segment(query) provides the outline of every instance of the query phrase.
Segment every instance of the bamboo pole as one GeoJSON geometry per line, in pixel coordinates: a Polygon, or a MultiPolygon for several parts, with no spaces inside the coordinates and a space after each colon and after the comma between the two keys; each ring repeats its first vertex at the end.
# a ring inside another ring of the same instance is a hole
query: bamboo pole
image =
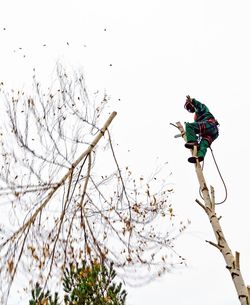
{"type": "MultiPolygon", "coordinates": [[[[196,199],[196,201],[203,209],[206,213],[212,226],[213,230],[217,243],[210,241],[206,241],[210,244],[216,247],[222,254],[226,263],[226,267],[230,273],[233,282],[238,295],[239,300],[242,305],[249,305],[249,286],[247,287],[244,282],[240,269],[240,253],[236,252],[235,256],[233,255],[231,250],[226,240],[224,235],[218,218],[215,211],[215,196],[213,187],[211,187],[210,193],[208,188],[201,168],[200,163],[197,158],[195,166],[196,173],[200,187],[203,197],[204,203],[202,203],[196,199]]],[[[182,136],[186,141],[185,133],[184,129],[180,122],[177,122],[176,125],[180,131],[182,136]]]]}

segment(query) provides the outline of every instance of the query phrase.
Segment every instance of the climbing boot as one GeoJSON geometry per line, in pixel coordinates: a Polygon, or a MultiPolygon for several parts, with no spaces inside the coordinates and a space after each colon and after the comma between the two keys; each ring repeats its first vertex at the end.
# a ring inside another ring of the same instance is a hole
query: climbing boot
{"type": "Polygon", "coordinates": [[[198,143],[196,142],[190,142],[192,141],[185,143],[185,147],[189,149],[193,149],[194,146],[198,146],[198,143]]]}
{"type": "Polygon", "coordinates": [[[201,162],[204,160],[204,157],[201,156],[197,157],[193,157],[195,156],[188,158],[188,162],[192,163],[196,163],[197,159],[200,163],[201,162]]]}

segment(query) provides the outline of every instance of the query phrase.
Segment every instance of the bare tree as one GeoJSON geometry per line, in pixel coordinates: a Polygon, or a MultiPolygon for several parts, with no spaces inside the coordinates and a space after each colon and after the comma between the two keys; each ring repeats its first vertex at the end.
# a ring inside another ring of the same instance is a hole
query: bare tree
{"type": "Polygon", "coordinates": [[[50,87],[45,91],[34,75],[32,94],[27,94],[23,90],[7,92],[1,87],[1,96],[5,100],[6,110],[2,110],[1,137],[1,161],[0,183],[1,215],[7,215],[2,223],[0,251],[0,269],[2,296],[2,303],[6,302],[13,281],[22,273],[24,279],[34,282],[38,280],[46,285],[49,280],[59,278],[67,262],[82,260],[90,262],[97,258],[103,263],[112,262],[120,275],[131,282],[141,283],[162,274],[177,265],[184,263],[184,259],[174,251],[174,241],[186,226],[182,221],[177,227],[173,225],[174,214],[170,199],[173,190],[153,175],[152,182],[144,181],[143,177],[134,178],[129,168],[120,169],[108,129],[117,112],[108,113],[106,109],[110,98],[106,94],[102,97],[98,92],[89,97],[85,85],[83,75],[79,72],[70,77],[62,66],[58,65],[55,79],[50,87]],[[142,269],[140,277],[133,272],[142,269]]]}
{"type": "MultiPolygon", "coordinates": [[[[204,202],[203,203],[196,199],[196,201],[203,209],[207,215],[211,224],[216,240],[216,242],[210,241],[206,241],[220,251],[226,263],[226,267],[230,273],[231,277],[240,301],[241,305],[250,305],[249,294],[249,288],[245,284],[241,273],[240,266],[240,253],[236,251],[234,256],[227,242],[219,221],[221,219],[216,215],[215,206],[215,192],[213,187],[210,188],[210,193],[208,188],[199,162],[197,161],[195,168],[198,180],[203,197],[204,202]]],[[[176,125],[180,131],[180,132],[185,141],[185,132],[183,127],[180,122],[177,122],[176,125]]],[[[196,156],[197,150],[197,146],[191,151],[194,156],[196,156]]]]}

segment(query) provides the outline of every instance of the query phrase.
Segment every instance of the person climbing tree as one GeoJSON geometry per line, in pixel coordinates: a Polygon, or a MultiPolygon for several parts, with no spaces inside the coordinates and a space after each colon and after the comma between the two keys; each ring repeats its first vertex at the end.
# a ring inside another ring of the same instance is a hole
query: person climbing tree
{"type": "Polygon", "coordinates": [[[198,158],[199,162],[203,161],[207,151],[207,149],[218,136],[219,134],[218,126],[219,124],[215,118],[210,112],[207,106],[196,100],[196,99],[192,98],[188,95],[186,97],[186,101],[184,107],[187,111],[191,113],[195,113],[194,120],[195,121],[191,123],[187,122],[185,124],[186,137],[187,141],[185,145],[186,148],[193,149],[194,146],[197,146],[197,157],[193,156],[187,159],[191,163],[195,163],[198,158]]]}

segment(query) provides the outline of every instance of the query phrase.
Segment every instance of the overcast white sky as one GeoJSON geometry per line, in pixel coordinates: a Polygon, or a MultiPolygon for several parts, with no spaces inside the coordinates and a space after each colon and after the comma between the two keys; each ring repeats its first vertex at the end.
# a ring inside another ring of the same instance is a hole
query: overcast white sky
{"type": "MultiPolygon", "coordinates": [[[[232,251],[241,251],[241,267],[246,284],[250,284],[250,236],[248,182],[250,162],[248,158],[250,146],[248,138],[250,99],[249,87],[250,77],[250,3],[246,0],[174,0],[70,0],[42,0],[10,0],[1,2],[0,19],[0,79],[9,87],[25,84],[31,80],[33,67],[47,82],[58,59],[70,66],[83,69],[89,90],[106,90],[114,102],[118,114],[112,127],[114,135],[124,150],[124,160],[140,172],[148,174],[156,163],[168,162],[175,188],[173,205],[178,216],[189,219],[193,222],[177,243],[177,250],[188,259],[189,267],[173,274],[169,274],[146,287],[134,290],[129,288],[128,305],[212,305],[237,305],[237,295],[221,255],[216,249],[205,243],[205,239],[213,240],[212,230],[204,212],[194,202],[198,195],[198,187],[193,166],[187,163],[189,152],[184,149],[182,140],[173,138],[177,131],[168,124],[172,122],[193,120],[191,116],[182,108],[187,94],[207,104],[221,124],[220,136],[213,145],[214,152],[228,187],[228,201],[217,209],[218,214],[223,216],[221,223],[232,251]]],[[[218,200],[223,199],[224,193],[209,152],[205,169],[209,184],[215,185],[218,200]]],[[[14,301],[10,305],[20,304],[14,301]]]]}

